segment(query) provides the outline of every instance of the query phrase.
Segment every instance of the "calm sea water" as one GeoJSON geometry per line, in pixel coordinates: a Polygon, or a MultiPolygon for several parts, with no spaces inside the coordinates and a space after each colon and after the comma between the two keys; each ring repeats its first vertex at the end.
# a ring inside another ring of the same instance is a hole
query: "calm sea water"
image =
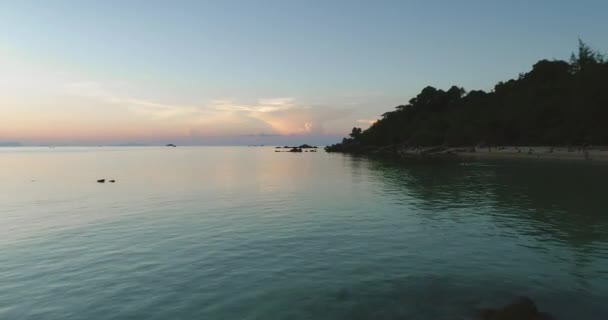
{"type": "Polygon", "coordinates": [[[223,147],[182,147],[174,148],[0,148],[0,319],[470,319],[476,308],[498,306],[521,294],[533,298],[541,309],[564,319],[608,319],[608,166],[588,163],[513,162],[422,164],[406,164],[325,153],[275,153],[273,148],[223,147]],[[96,184],[99,178],[116,179],[117,184],[96,184]]]}

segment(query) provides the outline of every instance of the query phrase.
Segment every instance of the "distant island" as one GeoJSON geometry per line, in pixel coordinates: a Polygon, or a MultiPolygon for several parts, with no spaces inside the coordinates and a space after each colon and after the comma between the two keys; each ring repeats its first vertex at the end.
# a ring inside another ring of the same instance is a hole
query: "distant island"
{"type": "Polygon", "coordinates": [[[174,144],[170,144],[172,143],[165,145],[168,147],[176,147],[176,145],[174,144]]]}
{"type": "Polygon", "coordinates": [[[423,154],[457,154],[496,150],[505,153],[532,155],[555,152],[558,145],[566,153],[580,153],[580,157],[591,158],[588,152],[595,146],[608,146],[608,61],[604,55],[594,50],[579,40],[578,52],[572,54],[569,62],[558,60],[541,60],[534,65],[531,71],[506,82],[499,82],[490,93],[478,90],[468,92],[463,88],[454,85],[447,91],[428,86],[406,104],[398,106],[392,111],[387,112],[367,130],[355,127],[350,134],[339,143],[326,147],[327,152],[364,153],[381,153],[406,155],[423,154]]]}
{"type": "Polygon", "coordinates": [[[22,144],[18,142],[8,141],[0,141],[0,147],[21,147],[22,145],[22,144]]]}

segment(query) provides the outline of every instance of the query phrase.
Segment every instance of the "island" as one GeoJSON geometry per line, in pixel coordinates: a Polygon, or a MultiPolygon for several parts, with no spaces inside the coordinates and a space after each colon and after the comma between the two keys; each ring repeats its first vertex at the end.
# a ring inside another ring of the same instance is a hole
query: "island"
{"type": "Polygon", "coordinates": [[[165,145],[168,147],[176,147],[176,145],[174,144],[170,144],[172,143],[165,145]]]}
{"type": "Polygon", "coordinates": [[[559,159],[608,160],[608,124],[608,59],[579,40],[578,52],[571,54],[570,61],[552,60],[542,60],[536,63],[529,72],[520,74],[518,78],[496,84],[490,92],[479,90],[467,92],[464,88],[453,86],[446,91],[428,86],[406,104],[397,106],[395,110],[384,113],[381,118],[365,130],[355,127],[342,142],[326,147],[327,152],[391,155],[402,157],[451,157],[460,156],[506,158],[552,158],[559,159]]]}
{"type": "Polygon", "coordinates": [[[0,141],[0,147],[20,147],[23,145],[19,142],[11,141],[0,141]]]}

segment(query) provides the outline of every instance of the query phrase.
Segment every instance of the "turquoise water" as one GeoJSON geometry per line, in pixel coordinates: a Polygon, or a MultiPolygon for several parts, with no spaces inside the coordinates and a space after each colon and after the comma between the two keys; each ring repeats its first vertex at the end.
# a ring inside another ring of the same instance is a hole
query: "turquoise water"
{"type": "Polygon", "coordinates": [[[223,147],[180,147],[176,148],[0,148],[0,319],[471,319],[476,308],[498,306],[519,295],[531,296],[542,310],[553,313],[560,319],[608,319],[608,188],[608,165],[585,163],[517,162],[406,164],[325,153],[274,153],[272,148],[223,147]],[[99,178],[116,179],[116,184],[96,184],[99,178]]]}

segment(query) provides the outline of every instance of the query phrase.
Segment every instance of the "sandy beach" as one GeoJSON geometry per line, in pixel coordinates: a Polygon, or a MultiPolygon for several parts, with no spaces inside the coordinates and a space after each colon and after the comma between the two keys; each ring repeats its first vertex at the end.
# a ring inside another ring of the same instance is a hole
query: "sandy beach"
{"type": "Polygon", "coordinates": [[[529,159],[562,160],[595,161],[608,161],[608,147],[590,147],[585,150],[577,148],[542,146],[511,146],[507,147],[498,147],[486,148],[476,147],[470,151],[456,150],[452,152],[462,157],[482,159],[529,159]]]}
{"type": "Polygon", "coordinates": [[[553,160],[584,161],[608,161],[608,147],[603,146],[589,147],[585,149],[580,148],[566,147],[536,146],[506,146],[502,147],[480,147],[448,148],[440,147],[412,148],[396,150],[397,154],[406,157],[410,157],[431,156],[429,157],[456,156],[471,159],[510,159],[553,160]]]}

